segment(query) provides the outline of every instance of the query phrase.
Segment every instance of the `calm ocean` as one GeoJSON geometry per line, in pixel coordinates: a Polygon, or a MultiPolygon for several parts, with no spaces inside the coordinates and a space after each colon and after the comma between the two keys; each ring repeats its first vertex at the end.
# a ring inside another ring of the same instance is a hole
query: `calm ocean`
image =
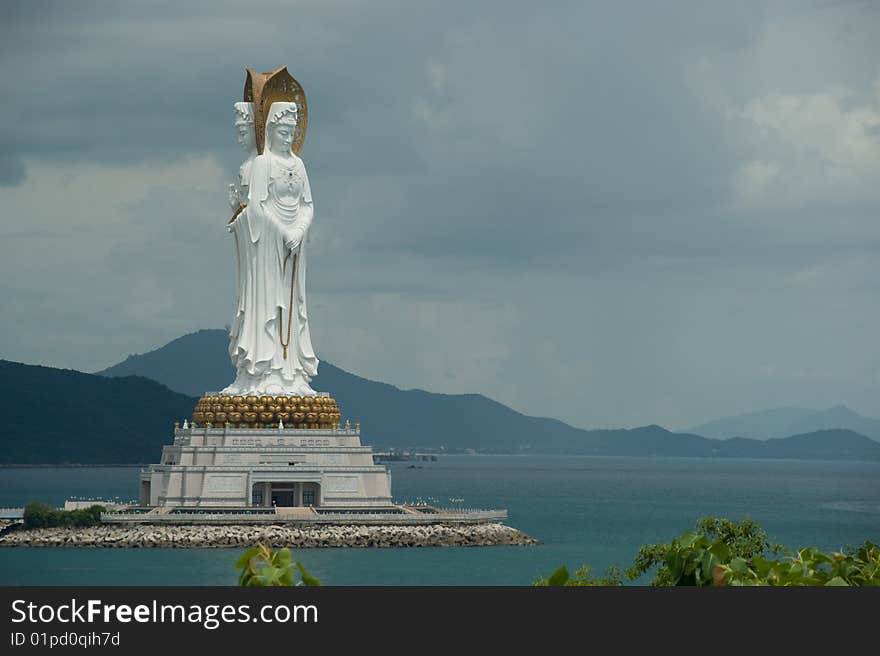
{"type": "MultiPolygon", "coordinates": [[[[571,569],[587,562],[598,572],[613,563],[626,567],[641,544],[669,539],[688,529],[703,515],[758,519],[774,539],[789,548],[811,545],[833,550],[869,539],[880,543],[880,463],[764,460],[526,456],[446,456],[433,463],[392,464],[393,490],[397,501],[425,500],[439,505],[509,509],[508,523],[543,541],[538,547],[386,549],[303,549],[294,554],[326,585],[526,585],[563,564],[571,569]]],[[[232,585],[237,581],[233,565],[241,550],[217,549],[1,549],[0,554],[0,585],[232,585]]],[[[138,468],[37,468],[33,469],[0,469],[0,507],[18,506],[36,500],[59,505],[69,496],[131,499],[137,491],[138,468]]]]}

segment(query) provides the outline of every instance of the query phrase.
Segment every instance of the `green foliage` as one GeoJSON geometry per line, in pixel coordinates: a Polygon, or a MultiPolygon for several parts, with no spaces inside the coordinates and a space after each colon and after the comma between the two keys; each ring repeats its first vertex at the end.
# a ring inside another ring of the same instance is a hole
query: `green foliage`
{"type": "MultiPolygon", "coordinates": [[[[791,555],[778,545],[771,545],[765,531],[752,519],[739,522],[714,518],[702,518],[697,523],[697,530],[686,532],[669,543],[646,545],[640,548],[632,566],[625,573],[632,581],[657,567],[652,586],[739,586],[750,585],[773,586],[842,586],[880,586],[880,547],[868,541],[857,548],[826,554],[813,547],[804,548],[791,555]]],[[[616,581],[607,573],[604,579],[592,579],[589,567],[582,567],[573,578],[562,566],[547,578],[536,581],[534,585],[621,585],[619,571],[610,567],[609,572],[616,573],[616,581]]]]}
{"type": "MultiPolygon", "coordinates": [[[[699,586],[724,583],[713,577],[717,567],[731,559],[732,549],[721,539],[712,540],[705,534],[686,532],[667,546],[654,585],[699,586]]],[[[655,548],[660,545],[650,545],[655,548]]]]}
{"type": "Polygon", "coordinates": [[[868,541],[850,553],[838,552],[826,554],[813,547],[801,549],[776,562],[756,556],[748,560],[741,558],[733,559],[730,563],[720,564],[715,575],[722,585],[815,586],[880,586],[880,547],[868,541]]]}
{"type": "Polygon", "coordinates": [[[52,508],[42,503],[31,503],[25,507],[23,519],[26,528],[69,527],[82,527],[100,525],[100,513],[106,512],[105,506],[93,505],[88,508],[68,511],[52,508]]]}
{"type": "Polygon", "coordinates": [[[242,570],[239,576],[239,586],[289,586],[294,585],[295,572],[299,572],[301,580],[295,585],[320,586],[320,581],[309,574],[301,563],[293,561],[290,549],[283,548],[273,552],[271,548],[261,544],[245,551],[236,563],[235,567],[242,570]]]}
{"type": "MultiPolygon", "coordinates": [[[[747,559],[770,552],[778,553],[781,548],[770,543],[766,533],[757,522],[747,519],[737,522],[721,518],[705,517],[697,520],[695,532],[688,532],[670,543],[643,545],[636,556],[632,566],[626,570],[627,579],[634,580],[656,567],[657,571],[652,582],[653,586],[690,585],[694,583],[684,583],[698,574],[703,575],[704,563],[688,562],[717,542],[724,546],[714,546],[711,551],[716,558],[724,556],[723,560],[739,557],[747,559]],[[695,536],[704,536],[706,543],[700,540],[695,536]],[[676,571],[670,567],[675,563],[676,571]]],[[[706,567],[712,558],[707,557],[706,567]]]]}
{"type": "Polygon", "coordinates": [[[623,584],[621,571],[615,566],[609,567],[601,578],[593,578],[592,569],[588,566],[584,565],[571,576],[567,569],[563,566],[554,571],[548,578],[543,578],[534,582],[533,586],[577,586],[581,587],[592,586],[619,586],[623,584]]]}

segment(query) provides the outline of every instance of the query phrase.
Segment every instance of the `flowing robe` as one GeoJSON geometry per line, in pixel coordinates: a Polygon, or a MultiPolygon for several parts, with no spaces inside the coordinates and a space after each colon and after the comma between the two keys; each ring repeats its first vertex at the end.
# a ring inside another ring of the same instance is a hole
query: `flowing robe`
{"type": "Polygon", "coordinates": [[[268,150],[251,163],[247,205],[230,227],[235,237],[238,265],[236,314],[231,328],[229,353],[237,373],[235,382],[222,392],[232,394],[278,394],[311,395],[315,393],[307,384],[317,373],[318,360],[313,350],[309,331],[305,290],[306,276],[306,241],[313,214],[313,202],[304,164],[298,156],[280,157],[268,150]],[[287,358],[283,355],[282,339],[287,343],[289,316],[290,320],[287,358]],[[291,282],[293,282],[293,306],[290,312],[291,282]]]}

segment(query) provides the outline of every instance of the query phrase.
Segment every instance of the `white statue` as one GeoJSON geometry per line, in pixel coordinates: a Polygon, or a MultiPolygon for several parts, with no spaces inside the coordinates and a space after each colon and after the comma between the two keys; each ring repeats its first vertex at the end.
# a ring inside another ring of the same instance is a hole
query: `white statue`
{"type": "Polygon", "coordinates": [[[313,215],[313,202],[304,163],[291,149],[297,118],[297,104],[292,102],[275,102],[270,105],[265,126],[264,153],[254,156],[253,113],[245,103],[236,103],[236,125],[239,130],[239,140],[250,155],[241,168],[239,185],[230,185],[230,203],[236,213],[228,226],[235,238],[238,263],[237,292],[237,309],[230,333],[230,354],[237,373],[235,381],[221,393],[231,395],[284,394],[302,396],[316,395],[309,383],[317,373],[318,361],[313,350],[309,333],[305,289],[306,255],[305,245],[313,215]]]}
{"type": "Polygon", "coordinates": [[[250,170],[253,160],[257,155],[257,148],[254,130],[253,102],[236,102],[234,106],[234,122],[238,137],[238,142],[247,153],[247,159],[240,165],[238,183],[229,185],[229,203],[234,214],[240,211],[242,205],[246,205],[248,196],[248,188],[250,177],[250,170]]]}

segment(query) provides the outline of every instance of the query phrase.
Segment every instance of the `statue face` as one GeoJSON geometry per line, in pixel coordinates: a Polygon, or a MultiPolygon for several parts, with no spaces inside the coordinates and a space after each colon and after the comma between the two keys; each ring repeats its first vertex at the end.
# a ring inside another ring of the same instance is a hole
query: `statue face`
{"type": "Polygon", "coordinates": [[[293,126],[281,124],[274,127],[272,133],[270,147],[273,152],[281,154],[290,152],[294,134],[294,130],[293,126]]]}
{"type": "Polygon", "coordinates": [[[250,152],[256,149],[256,144],[253,124],[239,123],[236,124],[237,138],[238,142],[246,151],[250,152]]]}

